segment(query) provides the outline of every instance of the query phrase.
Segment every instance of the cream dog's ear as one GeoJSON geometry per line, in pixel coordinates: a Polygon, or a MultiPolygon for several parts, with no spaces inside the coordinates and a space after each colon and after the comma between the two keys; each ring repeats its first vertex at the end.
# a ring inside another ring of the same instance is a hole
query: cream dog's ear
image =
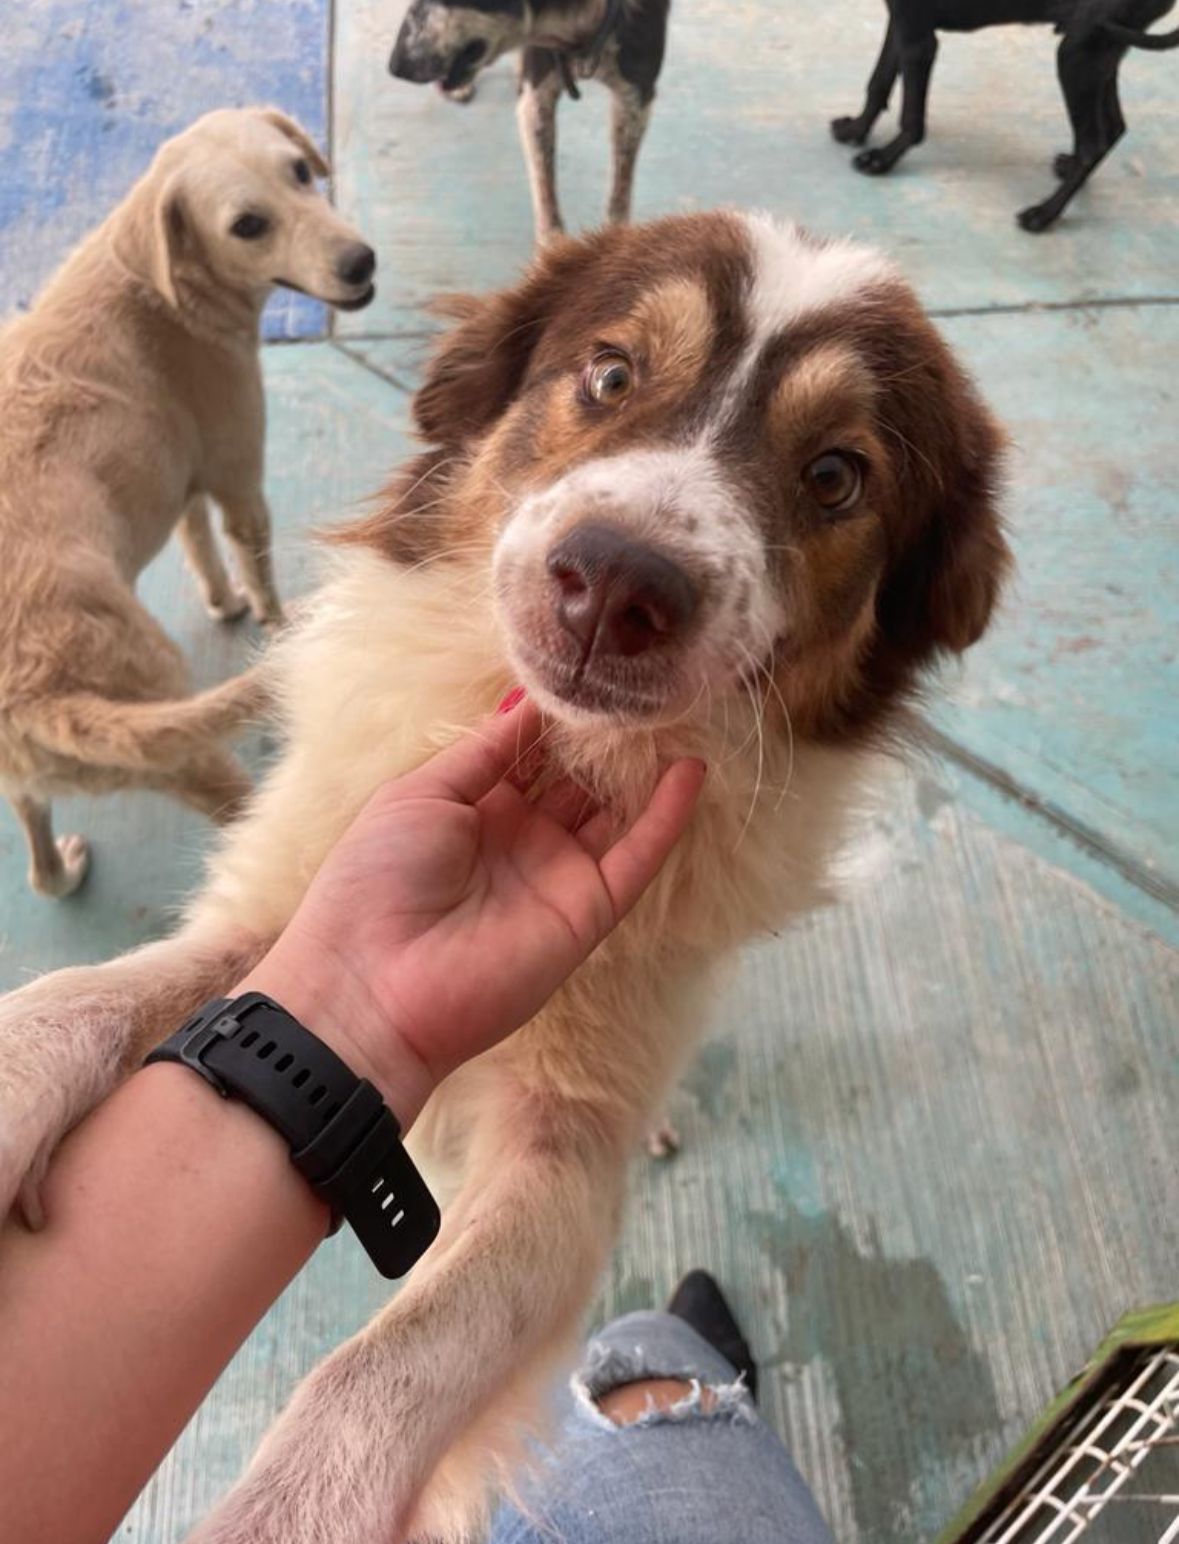
{"type": "Polygon", "coordinates": [[[117,255],[133,273],[149,282],[170,305],[180,307],[175,272],[186,242],[191,235],[180,186],[181,174],[176,171],[164,179],[154,174],[144,178],[120,213],[113,244],[117,255]]]}
{"type": "Polygon", "coordinates": [[[176,171],[167,179],[156,198],[151,215],[152,227],[148,245],[150,274],[156,287],[169,303],[178,307],[179,303],[175,279],[175,269],[189,231],[188,222],[180,189],[180,174],[176,171]]]}
{"type": "Polygon", "coordinates": [[[259,110],[262,117],[281,131],[301,149],[316,177],[327,177],[330,172],[330,166],[325,158],[310,138],[297,122],[278,108],[265,108],[259,110]]]}

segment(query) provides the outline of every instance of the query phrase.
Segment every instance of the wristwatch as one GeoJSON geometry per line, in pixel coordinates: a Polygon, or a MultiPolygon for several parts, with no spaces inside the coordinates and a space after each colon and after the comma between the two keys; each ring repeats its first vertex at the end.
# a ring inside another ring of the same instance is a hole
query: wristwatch
{"type": "Polygon", "coordinates": [[[400,1140],[400,1126],[374,1086],[351,1071],[342,1059],[274,1000],[255,991],[233,999],[211,1000],[146,1058],[144,1065],[169,1061],[189,1066],[225,1098],[239,1098],[275,1128],[290,1145],[292,1162],[333,1210],[333,1234],[346,1219],[381,1275],[391,1279],[403,1276],[428,1248],[441,1226],[438,1207],[400,1140]]]}

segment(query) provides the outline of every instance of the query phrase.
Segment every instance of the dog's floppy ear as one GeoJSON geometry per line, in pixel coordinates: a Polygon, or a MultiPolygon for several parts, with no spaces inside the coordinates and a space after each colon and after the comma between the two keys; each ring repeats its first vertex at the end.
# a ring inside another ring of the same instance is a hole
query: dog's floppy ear
{"type": "Polygon", "coordinates": [[[436,301],[436,311],[458,323],[439,341],[413,405],[414,422],[422,438],[433,445],[458,447],[481,435],[508,409],[522,383],[536,345],[560,300],[567,299],[571,280],[589,255],[590,243],[566,239],[545,249],[519,286],[484,297],[452,296],[436,301]]]}
{"type": "Polygon", "coordinates": [[[181,172],[177,170],[166,176],[153,166],[115,216],[113,223],[112,246],[119,260],[135,275],[151,284],[170,305],[179,307],[176,271],[194,237],[185,209],[181,172]]]}
{"type": "Polygon", "coordinates": [[[180,306],[176,283],[176,269],[181,260],[186,242],[192,236],[180,185],[180,173],[174,172],[165,182],[156,197],[151,214],[151,231],[149,245],[149,267],[153,283],[162,296],[173,306],[180,306]]]}
{"type": "Polygon", "coordinates": [[[166,176],[154,169],[142,179],[115,218],[112,244],[118,258],[132,273],[151,284],[170,305],[179,307],[177,272],[179,265],[196,251],[196,239],[186,209],[181,173],[178,169],[166,176]]]}
{"type": "Polygon", "coordinates": [[[900,534],[878,603],[878,618],[887,640],[911,663],[939,651],[963,652],[983,634],[1012,562],[997,504],[1005,437],[972,384],[914,300],[904,296],[887,344],[891,355],[883,371],[879,408],[887,439],[895,451],[900,534]]]}
{"type": "Polygon", "coordinates": [[[299,124],[287,114],[276,108],[263,108],[258,110],[264,119],[282,132],[301,150],[314,174],[318,177],[327,177],[330,172],[330,166],[322,153],[299,124]]]}

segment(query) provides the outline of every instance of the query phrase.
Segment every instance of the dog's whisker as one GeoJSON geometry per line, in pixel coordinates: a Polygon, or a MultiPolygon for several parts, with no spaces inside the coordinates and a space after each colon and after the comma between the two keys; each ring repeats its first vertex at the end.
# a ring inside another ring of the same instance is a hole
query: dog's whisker
{"type": "MultiPolygon", "coordinates": [[[[764,768],[765,746],[761,704],[750,681],[743,675],[742,680],[748,695],[753,712],[757,738],[757,758],[754,784],[745,817],[731,851],[736,852],[742,843],[752,821],[762,784],[764,768]]],[[[739,645],[745,653],[749,656],[743,645],[739,645]]]]}
{"type": "Polygon", "coordinates": [[[765,661],[773,657],[773,642],[768,626],[762,623],[761,628],[766,644],[766,651],[758,666],[766,678],[768,688],[772,691],[781,708],[787,736],[787,765],[784,779],[774,809],[778,811],[788,794],[793,778],[795,759],[795,748],[793,724],[789,708],[775,676],[769,665],[765,661]]]}

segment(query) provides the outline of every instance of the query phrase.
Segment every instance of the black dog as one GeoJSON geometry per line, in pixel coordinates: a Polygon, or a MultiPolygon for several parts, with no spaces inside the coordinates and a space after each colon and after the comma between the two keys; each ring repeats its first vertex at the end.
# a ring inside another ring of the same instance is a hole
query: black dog
{"type": "Polygon", "coordinates": [[[1050,23],[1062,37],[1057,56],[1058,73],[1074,136],[1074,151],[1056,156],[1054,167],[1061,184],[1049,198],[1018,213],[1018,222],[1027,231],[1042,231],[1052,224],[1126,130],[1118,95],[1118,68],[1128,48],[1163,49],[1179,47],[1179,31],[1157,36],[1144,30],[1171,9],[1176,0],[888,0],[889,23],[881,53],[868,85],[865,107],[858,117],[840,117],[831,123],[832,134],[841,143],[862,144],[887,104],[898,72],[904,81],[900,133],[887,145],[861,152],[852,162],[858,171],[876,175],[888,172],[908,149],[924,140],[927,89],[936,54],[938,30],[967,32],[1005,23],[1050,23]]]}
{"type": "Polygon", "coordinates": [[[555,184],[556,106],[564,90],[577,99],[579,79],[599,79],[612,93],[613,178],[607,218],[618,223],[629,220],[635,165],[663,60],[670,0],[539,0],[534,6],[523,0],[411,0],[388,65],[393,76],[418,83],[435,82],[451,97],[467,94],[478,73],[504,53],[522,47],[518,120],[531,186],[537,242],[543,242],[562,229],[555,184]]]}

